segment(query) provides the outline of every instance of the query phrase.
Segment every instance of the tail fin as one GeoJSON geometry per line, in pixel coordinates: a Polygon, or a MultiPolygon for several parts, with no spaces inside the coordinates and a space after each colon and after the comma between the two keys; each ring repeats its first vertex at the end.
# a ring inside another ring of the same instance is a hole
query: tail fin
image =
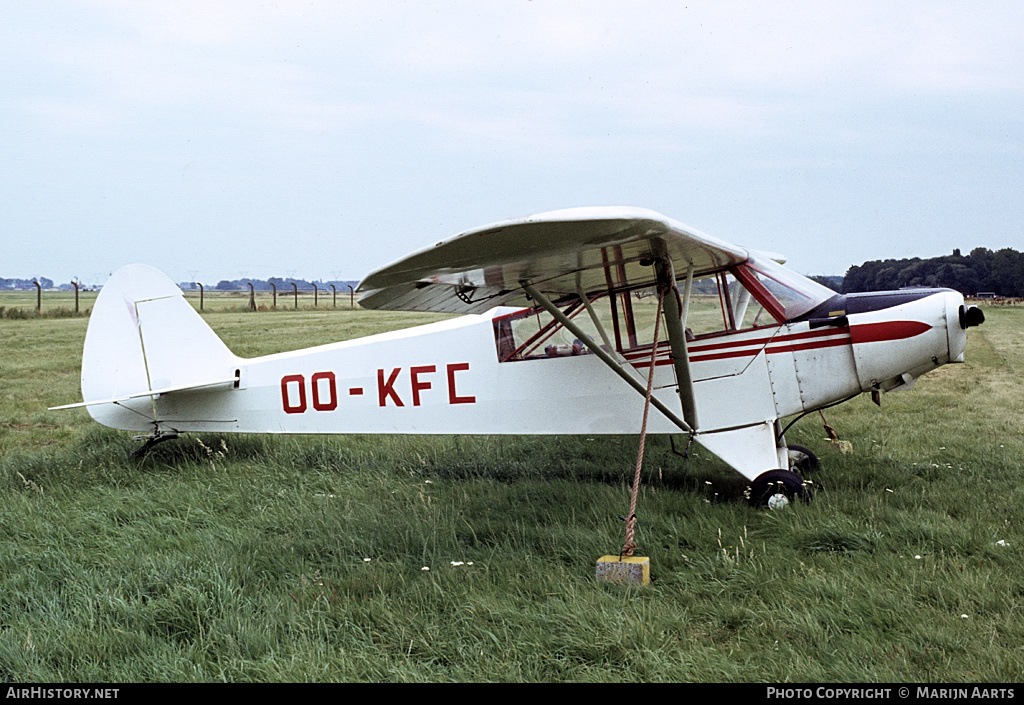
{"type": "Polygon", "coordinates": [[[129,265],[116,271],[103,288],[93,308],[84,345],[81,380],[84,403],[95,420],[106,425],[127,430],[153,430],[156,422],[149,400],[158,394],[232,384],[239,361],[185,299],[180,289],[164,274],[147,265],[129,265]]]}

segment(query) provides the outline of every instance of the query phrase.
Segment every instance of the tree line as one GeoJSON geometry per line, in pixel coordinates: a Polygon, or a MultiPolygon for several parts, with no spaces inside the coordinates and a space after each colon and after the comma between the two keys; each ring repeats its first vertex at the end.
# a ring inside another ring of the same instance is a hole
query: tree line
{"type": "Polygon", "coordinates": [[[963,256],[958,248],[950,255],[924,259],[920,258],[876,260],[850,267],[843,278],[841,293],[850,293],[891,290],[915,286],[952,288],[967,296],[988,293],[1003,297],[1024,297],[1024,253],[1008,248],[995,251],[980,247],[963,256]]]}
{"type": "Polygon", "coordinates": [[[53,280],[43,277],[39,277],[34,279],[14,278],[8,278],[0,277],[0,289],[23,290],[34,289],[37,281],[43,289],[48,289],[53,288],[54,284],[53,280]]]}

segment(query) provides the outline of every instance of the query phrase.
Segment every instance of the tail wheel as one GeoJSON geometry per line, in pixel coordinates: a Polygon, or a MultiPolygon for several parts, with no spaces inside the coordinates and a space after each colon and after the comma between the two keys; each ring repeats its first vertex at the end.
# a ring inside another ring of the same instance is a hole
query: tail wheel
{"type": "Polygon", "coordinates": [[[773,470],[761,474],[752,482],[749,500],[751,505],[756,507],[770,509],[781,509],[798,500],[806,502],[810,500],[810,493],[802,478],[794,472],[787,470],[773,470]]]}

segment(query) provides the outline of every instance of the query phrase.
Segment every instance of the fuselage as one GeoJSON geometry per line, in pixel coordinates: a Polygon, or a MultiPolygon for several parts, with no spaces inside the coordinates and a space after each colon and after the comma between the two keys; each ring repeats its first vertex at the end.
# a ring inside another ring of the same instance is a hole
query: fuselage
{"type": "Polygon", "coordinates": [[[568,302],[561,320],[540,309],[498,308],[425,326],[247,360],[231,354],[167,279],[147,268],[127,268],[108,283],[96,304],[83,357],[83,396],[93,418],[107,426],[159,435],[187,432],[318,434],[634,434],[641,429],[648,376],[653,372],[652,394],[660,407],[649,415],[647,431],[658,435],[685,432],[750,479],[786,464],[786,445],[778,421],[866,392],[884,392],[909,387],[919,375],[948,362],[962,361],[968,326],[980,321],[955,290],[932,290],[841,296],[773,264],[751,261],[688,284],[674,343],[657,336],[660,306],[641,290],[622,288],[568,302]],[[682,423],[676,415],[684,385],[692,391],[694,424],[682,423]],[[689,365],[679,365],[672,352],[683,349],[689,365]],[[679,383],[682,369],[692,381],[679,383]]]}
{"type": "MultiPolygon", "coordinates": [[[[622,434],[638,431],[643,400],[586,350],[551,350],[539,356],[502,361],[495,331],[510,311],[497,309],[486,314],[467,316],[436,324],[288,353],[237,361],[238,385],[229,395],[196,391],[162,396],[155,401],[161,422],[174,430],[286,433],[622,434]]],[[[890,294],[835,298],[825,315],[693,339],[688,348],[702,433],[794,415],[868,391],[889,391],[912,383],[918,376],[947,362],[962,360],[967,334],[958,321],[963,296],[950,290],[936,290],[894,300],[890,294]]],[[[655,393],[667,404],[676,403],[676,383],[668,344],[662,342],[654,359],[655,393]]],[[[624,352],[625,365],[643,380],[651,366],[651,347],[624,352]]],[[[651,432],[671,433],[680,430],[655,413],[649,422],[651,432]]],[[[144,418],[137,428],[147,430],[144,418]]]]}

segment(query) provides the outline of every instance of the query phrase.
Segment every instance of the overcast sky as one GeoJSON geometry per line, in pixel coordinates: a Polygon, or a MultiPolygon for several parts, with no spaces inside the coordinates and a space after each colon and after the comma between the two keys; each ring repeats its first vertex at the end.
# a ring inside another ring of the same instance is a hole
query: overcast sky
{"type": "Polygon", "coordinates": [[[868,2],[469,0],[275,1],[233,0],[0,0],[0,276],[100,283],[123,263],[148,262],[180,281],[291,276],[309,279],[357,279],[383,264],[471,227],[559,208],[597,204],[649,207],[721,239],[786,255],[792,268],[806,274],[840,274],[868,259],[935,256],[978,247],[1024,249],[1024,2],[868,2]]]}

